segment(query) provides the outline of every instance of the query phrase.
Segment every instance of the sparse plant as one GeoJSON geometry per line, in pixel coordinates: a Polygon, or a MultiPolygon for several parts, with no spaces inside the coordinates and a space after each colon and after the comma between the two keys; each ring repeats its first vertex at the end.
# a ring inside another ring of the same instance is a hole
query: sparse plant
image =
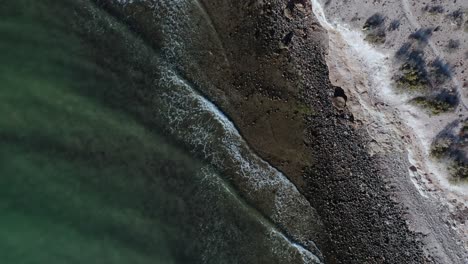
{"type": "Polygon", "coordinates": [[[427,5],[422,9],[425,11],[430,13],[431,14],[441,14],[445,11],[443,7],[444,6],[438,5],[433,5],[431,6],[427,5]]]}
{"type": "Polygon", "coordinates": [[[397,86],[402,89],[407,89],[411,91],[419,91],[426,90],[430,85],[429,79],[427,73],[425,63],[421,53],[416,51],[412,51],[414,52],[410,52],[406,58],[406,62],[400,67],[400,72],[397,76],[397,86]]]}
{"type": "Polygon", "coordinates": [[[468,122],[465,121],[463,124],[462,131],[466,133],[468,132],[468,122]]]}
{"type": "Polygon", "coordinates": [[[440,159],[446,155],[447,155],[453,142],[449,139],[440,139],[433,143],[431,149],[431,156],[433,156],[435,158],[440,159]]]}
{"type": "Polygon", "coordinates": [[[397,30],[400,26],[400,20],[394,19],[396,20],[393,20],[390,24],[388,29],[389,31],[393,31],[397,30]]]}
{"type": "Polygon", "coordinates": [[[460,41],[458,40],[450,39],[447,45],[447,49],[451,52],[452,52],[456,50],[460,47],[460,41]]]}
{"type": "Polygon", "coordinates": [[[416,40],[423,43],[427,43],[429,39],[432,35],[433,31],[433,29],[429,28],[421,29],[423,28],[419,29],[415,32],[410,35],[409,38],[412,39],[416,40]]]}
{"type": "Polygon", "coordinates": [[[452,77],[452,68],[449,64],[444,62],[439,58],[438,58],[431,63],[432,72],[431,70],[433,80],[436,84],[440,84],[444,83],[452,77]]]}
{"type": "Polygon", "coordinates": [[[458,160],[453,162],[449,169],[453,178],[453,180],[464,180],[462,181],[468,180],[468,164],[466,164],[466,162],[458,160]]]}
{"type": "Polygon", "coordinates": [[[382,14],[378,13],[375,13],[375,14],[368,18],[365,23],[363,27],[363,28],[367,33],[365,40],[371,43],[376,44],[381,44],[385,43],[386,39],[386,36],[384,24],[385,18],[382,14]]]}
{"type": "Polygon", "coordinates": [[[468,140],[468,122],[466,121],[464,121],[460,130],[459,133],[460,138],[461,138],[465,141],[467,138],[468,140]]]}
{"type": "Polygon", "coordinates": [[[452,21],[459,27],[461,27],[463,24],[464,16],[465,12],[461,9],[458,9],[451,13],[446,16],[452,21]]]}
{"type": "Polygon", "coordinates": [[[365,39],[367,41],[371,43],[377,44],[381,44],[385,43],[386,39],[386,35],[385,31],[381,29],[382,30],[377,30],[373,32],[368,33],[365,39]]]}
{"type": "Polygon", "coordinates": [[[413,103],[430,111],[433,115],[437,115],[445,112],[452,111],[454,110],[454,106],[448,102],[443,100],[439,100],[434,98],[420,97],[416,98],[412,100],[413,103]]]}
{"type": "Polygon", "coordinates": [[[363,30],[371,30],[379,27],[383,25],[384,24],[385,18],[382,14],[378,13],[375,13],[375,14],[368,18],[365,23],[363,27],[363,30]]]}
{"type": "Polygon", "coordinates": [[[406,42],[400,47],[396,53],[395,57],[398,59],[406,59],[408,56],[410,52],[412,45],[411,43],[406,42]]]}

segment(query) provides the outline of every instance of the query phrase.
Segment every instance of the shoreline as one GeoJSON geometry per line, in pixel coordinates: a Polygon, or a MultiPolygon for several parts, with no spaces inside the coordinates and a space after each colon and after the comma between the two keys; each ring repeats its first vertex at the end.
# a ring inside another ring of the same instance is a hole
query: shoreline
{"type": "MultiPolygon", "coordinates": [[[[239,133],[254,153],[286,175],[318,213],[320,221],[324,223],[326,236],[315,241],[329,263],[437,263],[441,258],[444,262],[463,263],[462,251],[450,237],[453,233],[444,223],[443,215],[432,217],[435,205],[424,200],[408,176],[409,161],[400,154],[384,151],[369,153],[369,145],[375,145],[370,134],[350,111],[340,107],[345,99],[338,88],[331,84],[325,57],[328,47],[328,37],[313,14],[310,1],[294,0],[286,4],[281,0],[248,3],[204,1],[200,4],[184,6],[183,10],[174,5],[157,2],[149,7],[139,3],[127,3],[125,7],[113,7],[112,11],[149,44],[161,50],[163,57],[169,61],[186,80],[218,107],[227,118],[233,122],[239,133]],[[432,242],[437,248],[428,250],[421,240],[432,242]],[[176,14],[185,19],[173,19],[176,14]],[[164,24],[165,28],[159,27],[158,23],[164,24]]],[[[273,191],[266,197],[281,198],[277,192],[273,191]]],[[[392,148],[392,139],[384,149],[392,148]]]]}

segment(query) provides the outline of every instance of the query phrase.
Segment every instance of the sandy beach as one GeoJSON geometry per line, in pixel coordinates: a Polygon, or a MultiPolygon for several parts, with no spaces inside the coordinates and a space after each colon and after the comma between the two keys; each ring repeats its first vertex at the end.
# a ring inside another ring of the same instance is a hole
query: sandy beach
{"type": "MultiPolygon", "coordinates": [[[[349,2],[327,1],[324,10],[329,20],[330,50],[328,62],[331,73],[329,78],[333,84],[342,87],[349,93],[348,105],[359,117],[376,140],[374,147],[375,151],[400,151],[406,154],[410,165],[409,174],[421,196],[434,200],[446,208],[441,212],[458,232],[466,248],[468,248],[467,206],[468,196],[468,187],[465,182],[453,179],[452,163],[455,156],[434,157],[434,150],[443,137],[449,134],[452,140],[459,140],[463,135],[459,132],[465,121],[466,111],[466,66],[463,62],[466,56],[468,34],[463,28],[467,3],[462,2],[438,5],[437,1],[427,4],[417,1],[377,1],[371,2],[365,1],[349,2]],[[419,47],[425,67],[431,68],[430,61],[442,61],[450,70],[450,79],[443,83],[434,82],[425,90],[405,90],[399,87],[395,77],[401,69],[401,60],[398,55],[414,34],[422,30],[428,30],[426,43],[419,47]],[[419,107],[413,103],[414,99],[426,94],[438,93],[443,90],[450,90],[459,96],[459,100],[452,110],[435,113],[429,107],[419,107]],[[365,28],[371,18],[379,16],[383,39],[381,43],[368,38],[372,30],[365,28]],[[448,47],[454,42],[458,43],[457,47],[448,47]],[[397,21],[399,27],[391,28],[397,21]]],[[[461,143],[457,148],[457,156],[462,160],[466,159],[466,147],[461,143]]]]}

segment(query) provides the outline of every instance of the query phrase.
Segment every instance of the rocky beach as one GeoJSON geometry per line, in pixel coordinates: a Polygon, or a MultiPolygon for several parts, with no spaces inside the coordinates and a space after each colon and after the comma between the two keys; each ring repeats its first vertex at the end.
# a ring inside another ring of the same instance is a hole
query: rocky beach
{"type": "Polygon", "coordinates": [[[161,1],[157,0],[33,1],[24,0],[8,3],[1,12],[6,21],[1,23],[4,89],[0,96],[4,103],[0,135],[4,193],[0,209],[5,218],[0,229],[0,257],[10,263],[231,263],[468,263],[465,121],[467,36],[465,2],[447,4],[410,1],[347,1],[289,0],[219,1],[197,0],[161,1]]]}

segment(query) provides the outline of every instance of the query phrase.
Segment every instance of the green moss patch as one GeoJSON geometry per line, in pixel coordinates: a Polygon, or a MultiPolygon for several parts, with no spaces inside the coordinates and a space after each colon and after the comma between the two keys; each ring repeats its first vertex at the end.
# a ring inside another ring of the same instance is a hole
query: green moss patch
{"type": "Polygon", "coordinates": [[[382,14],[378,13],[376,13],[367,19],[363,27],[363,30],[369,30],[376,29],[384,25],[385,19],[385,18],[382,14]]]}
{"type": "Polygon", "coordinates": [[[452,177],[452,181],[458,182],[462,181],[463,182],[467,182],[468,180],[468,164],[467,164],[464,162],[459,161],[455,161],[450,167],[449,170],[452,177]]]}
{"type": "Polygon", "coordinates": [[[309,115],[313,115],[315,113],[313,109],[311,107],[304,104],[297,104],[297,106],[295,108],[295,112],[300,114],[308,116],[309,115]]]}
{"type": "Polygon", "coordinates": [[[447,139],[441,139],[443,140],[439,140],[433,143],[431,149],[431,156],[438,159],[442,158],[447,155],[453,143],[451,140],[447,139]]]}
{"type": "Polygon", "coordinates": [[[440,100],[427,98],[425,97],[418,97],[410,101],[412,102],[412,103],[430,111],[433,115],[437,115],[446,112],[452,111],[454,110],[454,106],[453,106],[447,102],[440,100]]]}
{"type": "Polygon", "coordinates": [[[365,40],[373,44],[381,44],[385,43],[386,38],[385,27],[385,18],[382,14],[378,13],[375,13],[375,14],[368,18],[365,23],[363,27],[363,29],[367,34],[365,40]]]}
{"type": "Polygon", "coordinates": [[[386,40],[386,36],[385,32],[381,31],[382,32],[372,32],[368,34],[367,35],[365,38],[366,41],[370,43],[377,44],[384,44],[386,40]]]}
{"type": "Polygon", "coordinates": [[[427,89],[430,84],[426,75],[421,70],[409,63],[404,63],[400,68],[401,73],[399,77],[396,82],[398,87],[402,89],[407,89],[411,91],[422,91],[427,89]]]}

